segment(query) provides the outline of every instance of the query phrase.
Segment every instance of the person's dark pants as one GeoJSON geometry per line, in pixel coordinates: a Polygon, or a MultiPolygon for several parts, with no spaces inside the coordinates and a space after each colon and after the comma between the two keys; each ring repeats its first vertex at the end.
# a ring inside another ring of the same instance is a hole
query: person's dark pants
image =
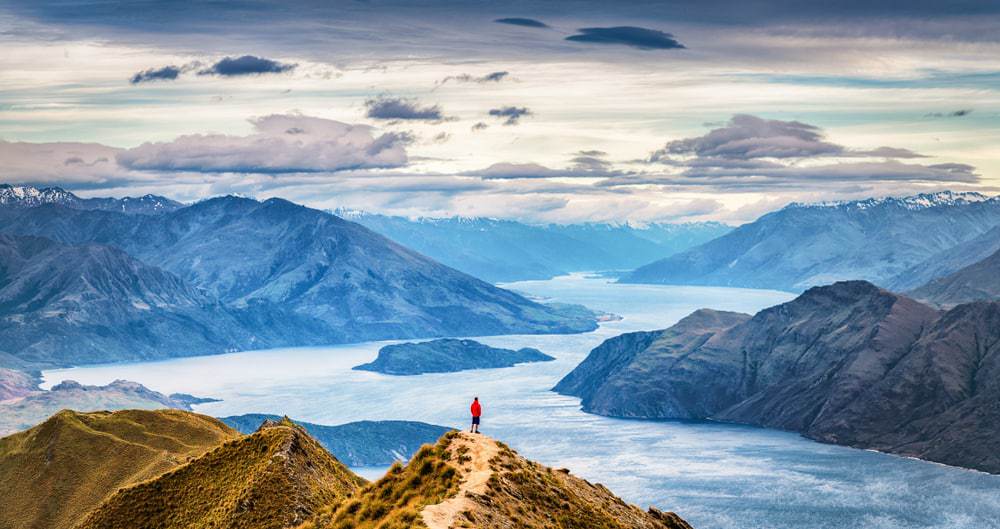
{"type": "Polygon", "coordinates": [[[475,416],[473,417],[472,418],[472,431],[477,431],[480,423],[480,417],[476,416],[475,416]]]}

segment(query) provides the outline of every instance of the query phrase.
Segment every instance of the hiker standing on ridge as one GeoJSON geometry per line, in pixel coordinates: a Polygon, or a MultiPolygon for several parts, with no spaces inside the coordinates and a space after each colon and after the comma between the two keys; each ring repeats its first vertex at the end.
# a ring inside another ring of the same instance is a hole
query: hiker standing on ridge
{"type": "Polygon", "coordinates": [[[471,429],[471,433],[480,433],[479,430],[480,419],[482,410],[481,404],[479,402],[478,397],[474,397],[474,400],[471,405],[472,423],[471,429]]]}

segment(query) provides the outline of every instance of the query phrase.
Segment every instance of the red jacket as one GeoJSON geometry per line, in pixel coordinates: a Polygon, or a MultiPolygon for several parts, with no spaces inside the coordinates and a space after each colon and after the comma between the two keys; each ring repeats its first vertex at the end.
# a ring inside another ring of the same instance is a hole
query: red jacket
{"type": "Polygon", "coordinates": [[[471,406],[471,413],[473,417],[480,417],[481,415],[481,406],[479,402],[474,400],[471,406]]]}

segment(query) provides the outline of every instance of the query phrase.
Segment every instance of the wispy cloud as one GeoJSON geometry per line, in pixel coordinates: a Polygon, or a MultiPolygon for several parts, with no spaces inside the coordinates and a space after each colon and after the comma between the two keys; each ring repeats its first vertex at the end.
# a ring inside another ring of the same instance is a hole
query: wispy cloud
{"type": "Polygon", "coordinates": [[[566,37],[567,41],[612,45],[623,45],[640,49],[649,50],[685,49],[684,45],[677,41],[672,34],[657,30],[631,26],[619,26],[615,27],[596,27],[580,28],[577,34],[566,37]]]}
{"type": "Polygon", "coordinates": [[[517,125],[522,117],[532,115],[532,113],[527,107],[506,106],[489,110],[488,115],[504,119],[503,125],[512,126],[517,125]]]}
{"type": "Polygon", "coordinates": [[[505,79],[509,78],[509,72],[505,71],[495,71],[479,76],[474,76],[470,74],[463,74],[452,76],[448,76],[439,81],[436,85],[443,85],[448,82],[451,81],[462,83],[475,83],[480,84],[497,83],[505,79]]]}
{"type": "Polygon", "coordinates": [[[962,117],[970,115],[974,111],[971,109],[960,109],[955,111],[947,112],[933,112],[925,114],[925,117],[936,118],[947,118],[962,117]]]}
{"type": "Polygon", "coordinates": [[[182,67],[171,65],[158,68],[153,68],[141,71],[133,75],[130,79],[130,84],[137,84],[151,81],[166,80],[176,80],[182,71],[182,67]]]}
{"type": "Polygon", "coordinates": [[[440,105],[421,105],[417,99],[383,96],[366,100],[365,105],[367,109],[366,115],[370,118],[380,120],[412,120],[439,121],[446,119],[440,105]]]}
{"type": "Polygon", "coordinates": [[[520,17],[509,17],[505,18],[501,18],[494,20],[495,23],[510,25],[533,28],[549,28],[550,26],[536,19],[520,17]]]}
{"type": "Polygon", "coordinates": [[[413,141],[413,136],[405,133],[391,133],[376,135],[372,127],[295,114],[280,114],[251,119],[255,133],[245,136],[214,134],[197,134],[181,136],[171,141],[148,143],[118,153],[117,160],[121,166],[132,170],[210,173],[255,173],[272,174],[318,172],[334,172],[353,169],[397,167],[407,164],[405,145],[413,141]]]}
{"type": "Polygon", "coordinates": [[[249,55],[245,55],[238,57],[226,57],[218,61],[207,68],[199,71],[199,75],[215,75],[225,77],[233,77],[266,74],[274,74],[287,72],[296,68],[297,64],[293,63],[285,63],[270,59],[249,55]]]}

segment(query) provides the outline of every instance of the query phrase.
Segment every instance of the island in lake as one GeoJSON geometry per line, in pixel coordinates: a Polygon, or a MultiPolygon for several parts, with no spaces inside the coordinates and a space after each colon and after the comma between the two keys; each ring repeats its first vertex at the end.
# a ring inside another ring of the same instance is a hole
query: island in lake
{"type": "Polygon", "coordinates": [[[352,369],[378,372],[391,375],[415,375],[427,373],[453,372],[472,369],[510,367],[520,363],[550,361],[555,359],[534,348],[523,348],[516,350],[492,347],[469,339],[438,339],[425,342],[393,344],[381,348],[376,359],[372,362],[356,366],[352,369]]]}

